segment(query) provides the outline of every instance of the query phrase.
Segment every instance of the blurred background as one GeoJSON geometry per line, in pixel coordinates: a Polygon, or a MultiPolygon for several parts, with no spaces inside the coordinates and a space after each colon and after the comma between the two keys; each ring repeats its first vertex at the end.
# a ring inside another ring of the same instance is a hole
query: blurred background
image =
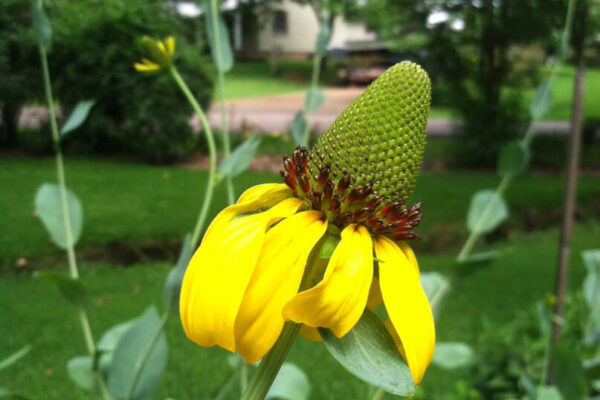
{"type": "MultiPolygon", "coordinates": [[[[177,44],[175,64],[199,100],[218,135],[222,125],[213,64],[201,4],[191,1],[141,0],[47,0],[45,4],[53,28],[53,47],[48,59],[59,120],[70,114],[79,99],[96,101],[86,123],[63,140],[68,185],[81,198],[85,221],[78,249],[82,278],[93,301],[88,307],[93,330],[102,332],[115,323],[140,314],[149,302],[159,303],[164,279],[176,259],[184,235],[193,228],[207,178],[208,154],[200,123],[169,76],[137,74],[131,65],[140,58],[139,38],[144,35],[159,38],[174,34],[177,44]]],[[[432,103],[424,162],[411,202],[423,201],[425,218],[416,231],[424,238],[413,244],[423,270],[443,272],[453,268],[454,258],[468,234],[464,222],[472,192],[497,185],[496,160],[503,144],[524,134],[529,120],[529,106],[540,82],[548,78],[566,16],[566,0],[329,0],[327,22],[331,32],[325,57],[318,64],[324,101],[309,120],[313,141],[387,67],[407,59],[424,66],[432,81],[432,103]]],[[[585,271],[579,252],[600,245],[600,2],[580,0],[576,11],[570,46],[554,80],[551,110],[535,125],[529,171],[517,179],[505,195],[512,212],[500,228],[483,238],[488,249],[504,249],[501,257],[456,281],[437,321],[438,338],[469,343],[486,363],[450,372],[431,367],[418,397],[428,399],[501,398],[492,394],[520,386],[519,368],[529,365],[522,358],[538,346],[519,339],[532,325],[531,309],[553,289],[575,73],[580,61],[585,65],[582,142],[575,225],[572,241],[570,288],[580,288],[585,271]],[[482,365],[509,365],[501,373],[491,372],[482,365]]],[[[34,211],[34,195],[41,182],[55,182],[53,151],[37,45],[27,0],[0,1],[0,358],[29,342],[33,350],[13,368],[0,372],[0,386],[10,386],[32,399],[88,398],[70,382],[64,364],[84,349],[74,313],[55,288],[31,277],[36,270],[66,270],[65,254],[54,247],[34,211]]],[[[221,7],[236,62],[226,76],[226,109],[233,148],[252,136],[263,138],[249,169],[234,179],[236,195],[253,184],[280,181],[281,158],[296,146],[290,130],[297,112],[302,109],[313,72],[313,60],[323,4],[315,0],[225,0],[221,7]]],[[[186,340],[176,317],[166,324],[170,348],[168,367],[154,398],[214,398],[231,373],[224,350],[197,348],[186,340]]],[[[323,346],[299,339],[289,358],[308,373],[314,399],[363,399],[369,389],[332,360],[323,346]]],[[[219,185],[210,212],[211,219],[226,203],[225,185],[219,185]]]]}

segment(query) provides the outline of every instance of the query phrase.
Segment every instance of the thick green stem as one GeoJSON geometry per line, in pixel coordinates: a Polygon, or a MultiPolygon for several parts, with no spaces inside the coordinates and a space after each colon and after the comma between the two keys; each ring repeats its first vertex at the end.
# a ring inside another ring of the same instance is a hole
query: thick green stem
{"type": "Polygon", "coordinates": [[[169,70],[174,79],[198,116],[202,124],[209,150],[210,161],[208,177],[204,199],[191,240],[191,245],[193,249],[197,246],[210,206],[212,199],[215,180],[217,161],[217,157],[216,148],[212,131],[204,113],[198,102],[183,79],[182,78],[175,67],[171,66],[169,70]]]}
{"type": "Polygon", "coordinates": [[[241,400],[263,400],[267,394],[278,373],[281,366],[285,360],[289,351],[292,346],[301,326],[302,325],[291,322],[287,322],[284,327],[282,332],[278,340],[270,351],[260,363],[250,383],[247,391],[242,395],[241,400]]]}
{"type": "MultiPolygon", "coordinates": [[[[225,158],[229,157],[231,152],[229,138],[226,104],[225,81],[223,63],[221,57],[221,53],[219,50],[221,46],[221,40],[219,26],[219,10],[217,0],[211,0],[210,15],[212,22],[213,35],[215,48],[212,53],[215,55],[215,62],[217,66],[218,76],[218,87],[221,106],[221,110],[222,138],[224,154],[225,158]]],[[[226,179],[228,202],[229,204],[233,204],[234,200],[234,191],[231,174],[227,173],[226,179]]]]}
{"type": "Polygon", "coordinates": [[[129,399],[134,399],[136,387],[146,364],[150,357],[155,346],[158,341],[168,319],[169,315],[168,307],[167,310],[163,315],[158,326],[153,335],[139,362],[135,366],[133,378],[128,394],[126,398],[129,399]]]}
{"type": "MultiPolygon", "coordinates": [[[[42,46],[39,46],[46,101],[47,101],[50,126],[51,130],[55,154],[57,178],[60,190],[61,210],[64,225],[66,244],[67,246],[66,251],[71,279],[79,280],[79,275],[75,253],[73,236],[67,199],[66,182],[64,170],[64,163],[60,143],[60,137],[56,117],[56,112],[52,92],[50,75],[46,52],[42,46]]],[[[95,344],[88,317],[84,308],[80,305],[77,310],[87,349],[91,357],[95,357],[95,344]]],[[[100,373],[96,373],[96,377],[102,398],[106,400],[110,399],[104,379],[100,373]]]]}

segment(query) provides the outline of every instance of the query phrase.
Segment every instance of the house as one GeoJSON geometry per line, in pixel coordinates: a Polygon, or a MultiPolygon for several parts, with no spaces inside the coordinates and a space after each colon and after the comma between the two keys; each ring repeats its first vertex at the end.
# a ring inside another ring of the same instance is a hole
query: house
{"type": "MultiPolygon", "coordinates": [[[[247,0],[228,0],[223,3],[222,8],[225,21],[228,26],[233,49],[238,53],[253,56],[266,56],[275,54],[287,57],[309,57],[314,53],[316,40],[319,30],[319,22],[313,9],[310,5],[300,4],[291,0],[283,0],[271,4],[267,7],[262,7],[255,0],[252,4],[247,0]]],[[[377,50],[385,47],[383,43],[379,41],[375,32],[368,30],[365,23],[347,21],[343,16],[339,15],[334,18],[332,26],[332,32],[328,49],[337,54],[349,51],[377,50]]],[[[176,11],[183,17],[195,18],[202,14],[202,9],[195,2],[179,1],[174,3],[176,11]]]]}

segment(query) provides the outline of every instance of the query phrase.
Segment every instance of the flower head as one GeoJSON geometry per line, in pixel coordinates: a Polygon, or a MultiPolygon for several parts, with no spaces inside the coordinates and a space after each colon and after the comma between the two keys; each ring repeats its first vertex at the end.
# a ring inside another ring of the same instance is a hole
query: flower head
{"type": "Polygon", "coordinates": [[[180,300],[181,320],[187,336],[201,346],[218,345],[231,351],[238,351],[249,363],[261,359],[276,342],[286,320],[303,324],[301,333],[314,340],[319,340],[318,328],[328,328],[338,337],[343,337],[355,326],[367,306],[373,309],[384,303],[389,319],[386,325],[411,371],[415,384],[419,383],[432,358],[435,339],[434,323],[429,303],[421,286],[417,261],[406,240],[419,238],[412,230],[422,218],[421,205],[409,206],[405,204],[415,182],[425,141],[425,128],[430,98],[430,84],[426,73],[414,63],[404,62],[389,69],[379,78],[336,120],[311,152],[299,146],[290,157],[284,157],[282,176],[285,184],[266,184],[253,187],[242,194],[236,204],[225,208],[211,223],[200,246],[191,260],[183,282],[180,300]],[[331,255],[323,250],[332,242],[336,246],[331,255]]]}
{"type": "Polygon", "coordinates": [[[162,41],[153,39],[147,36],[142,38],[141,43],[142,47],[147,58],[142,58],[141,63],[135,63],[134,68],[140,72],[153,72],[171,66],[175,49],[175,42],[174,37],[170,36],[166,38],[162,41]]]}

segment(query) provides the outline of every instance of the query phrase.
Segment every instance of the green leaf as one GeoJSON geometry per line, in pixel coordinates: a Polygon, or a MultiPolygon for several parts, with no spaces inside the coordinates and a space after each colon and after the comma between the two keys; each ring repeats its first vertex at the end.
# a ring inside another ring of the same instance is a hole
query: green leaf
{"type": "Polygon", "coordinates": [[[484,234],[493,230],[508,217],[508,209],[502,197],[496,194],[491,190],[484,190],[473,194],[467,216],[467,226],[470,232],[475,232],[484,234]]]}
{"type": "Polygon", "coordinates": [[[494,250],[496,251],[478,252],[480,253],[470,254],[464,257],[459,261],[461,264],[476,263],[482,263],[490,261],[498,257],[501,253],[501,251],[494,250]]]}
{"type": "Polygon", "coordinates": [[[305,111],[310,112],[317,110],[321,106],[325,99],[324,93],[318,89],[312,88],[307,91],[307,94],[305,100],[305,111]]]}
{"type": "Polygon", "coordinates": [[[101,352],[106,353],[113,352],[116,348],[118,344],[123,336],[133,325],[137,321],[134,319],[117,324],[110,328],[103,334],[101,338],[97,344],[96,349],[101,352]]]}
{"type": "Polygon", "coordinates": [[[38,43],[42,49],[46,52],[50,52],[52,45],[52,28],[49,20],[43,8],[42,1],[36,0],[31,0],[31,13],[32,17],[33,25],[36,35],[38,43]]]}
{"type": "Polygon", "coordinates": [[[346,369],[361,380],[381,388],[390,393],[403,396],[409,396],[414,393],[415,387],[408,367],[398,351],[392,339],[381,321],[370,310],[365,310],[364,314],[351,331],[342,338],[337,339],[330,330],[320,328],[319,331],[324,341],[325,346],[335,359],[346,369]]]}
{"type": "Polygon", "coordinates": [[[304,111],[298,111],[292,123],[291,130],[291,135],[296,145],[304,145],[304,133],[306,128],[307,122],[304,115],[304,111]]]}
{"type": "Polygon", "coordinates": [[[551,107],[552,103],[552,85],[550,80],[546,80],[539,85],[533,98],[530,107],[530,114],[533,119],[540,119],[548,113],[551,107]]]}
{"type": "MultiPolygon", "coordinates": [[[[207,34],[211,49],[211,53],[215,64],[220,72],[225,73],[231,70],[233,66],[233,55],[229,40],[229,35],[219,9],[215,10],[218,30],[217,32],[215,28],[215,24],[213,24],[212,7],[212,1],[208,0],[205,0],[203,4],[204,15],[205,14],[207,34]],[[218,35],[218,45],[217,47],[216,40],[218,35]]],[[[221,2],[217,1],[218,5],[221,2]]]]}
{"type": "MultiPolygon", "coordinates": [[[[38,190],[35,197],[35,210],[56,245],[61,248],[66,249],[68,246],[65,230],[65,224],[63,220],[63,216],[60,185],[45,183],[38,190]]],[[[77,243],[82,231],[83,215],[81,203],[77,197],[68,189],[66,189],[66,198],[70,223],[73,245],[77,243]]]]}
{"type": "Polygon", "coordinates": [[[67,364],[67,371],[71,380],[79,387],[90,392],[94,391],[96,386],[96,376],[93,367],[94,362],[91,356],[78,356],[69,360],[67,364]]]}
{"type": "Polygon", "coordinates": [[[111,396],[117,399],[127,398],[133,400],[149,399],[155,390],[166,367],[168,352],[167,343],[164,331],[164,324],[161,320],[155,307],[151,306],[143,313],[130,329],[125,332],[118,344],[114,352],[108,375],[108,388],[111,396]],[[136,374],[140,374],[136,383],[136,374]],[[143,360],[147,361],[142,367],[143,360]]]}
{"type": "Polygon", "coordinates": [[[87,118],[92,107],[94,106],[95,102],[94,100],[87,100],[78,102],[75,107],[68,119],[62,127],[60,131],[60,135],[64,135],[78,128],[87,118]]]}
{"type": "Polygon", "coordinates": [[[584,399],[587,393],[586,381],[582,364],[579,352],[571,346],[566,343],[558,343],[553,347],[552,354],[552,361],[554,376],[554,383],[564,398],[570,400],[579,400],[584,399]]]}
{"type": "Polygon", "coordinates": [[[310,388],[310,384],[306,375],[300,368],[293,364],[285,362],[282,366],[275,379],[265,398],[266,399],[304,400],[309,399],[310,388]]]}
{"type": "Polygon", "coordinates": [[[230,155],[230,156],[221,161],[218,170],[218,181],[229,174],[234,177],[245,171],[250,164],[256,153],[260,144],[260,139],[256,137],[250,137],[235,149],[230,155]]]}
{"type": "Polygon", "coordinates": [[[590,331],[585,339],[587,343],[593,338],[589,335],[600,328],[600,249],[590,250],[582,252],[582,257],[587,270],[587,274],[583,283],[583,295],[589,309],[589,321],[590,331]]]}
{"type": "Polygon", "coordinates": [[[163,301],[166,308],[171,308],[173,311],[178,312],[179,306],[179,296],[184,275],[192,255],[192,248],[190,240],[190,235],[186,235],[175,267],[171,269],[166,279],[163,291],[163,301]]]}
{"type": "Polygon", "coordinates": [[[440,274],[435,272],[425,272],[420,274],[421,284],[425,292],[427,297],[430,302],[437,296],[443,286],[447,283],[447,279],[440,274]]]}
{"type": "Polygon", "coordinates": [[[516,176],[523,172],[526,169],[530,159],[530,151],[526,143],[520,140],[516,140],[510,142],[503,146],[500,152],[497,169],[498,174],[502,177],[509,176],[516,176]]]}
{"type": "Polygon", "coordinates": [[[0,361],[0,371],[9,367],[25,356],[31,349],[31,344],[30,346],[29,344],[24,346],[19,350],[0,361]]]}
{"type": "Polygon", "coordinates": [[[539,386],[537,389],[537,396],[535,400],[562,400],[563,398],[558,390],[555,386],[539,386]]]}
{"type": "Polygon", "coordinates": [[[458,342],[443,342],[439,343],[436,343],[434,355],[432,361],[433,364],[445,369],[454,369],[467,367],[473,363],[474,359],[474,353],[470,346],[464,343],[458,342]]]}
{"type": "Polygon", "coordinates": [[[70,302],[77,305],[83,305],[85,302],[87,294],[86,290],[80,280],[70,277],[65,274],[54,271],[40,271],[42,272],[37,272],[35,276],[53,283],[58,289],[64,298],[70,302]]]}
{"type": "Polygon", "coordinates": [[[326,18],[322,18],[321,20],[319,33],[317,37],[315,48],[317,54],[321,57],[325,55],[327,50],[327,46],[329,43],[331,35],[331,31],[328,22],[326,18]]]}

